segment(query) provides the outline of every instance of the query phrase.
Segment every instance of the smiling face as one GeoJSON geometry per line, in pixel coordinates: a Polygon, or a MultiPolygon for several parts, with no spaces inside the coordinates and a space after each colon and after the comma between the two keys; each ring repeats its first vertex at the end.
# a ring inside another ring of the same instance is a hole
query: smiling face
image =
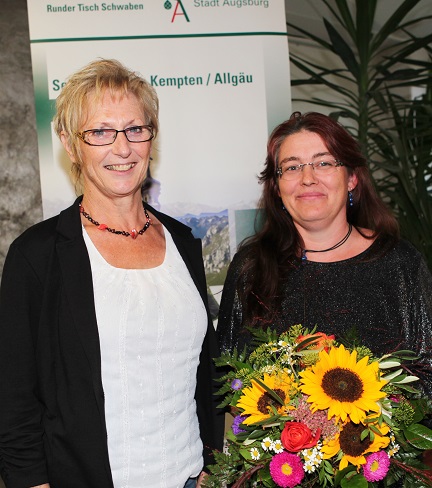
{"type": "MultiPolygon", "coordinates": [[[[97,195],[111,198],[122,197],[139,193],[147,172],[152,141],[136,143],[130,142],[126,139],[125,133],[119,133],[113,144],[104,146],[91,146],[79,140],[81,159],[82,182],[86,195],[97,195]]],[[[88,95],[87,110],[87,116],[78,130],[83,131],[91,129],[112,129],[123,130],[130,127],[148,124],[147,123],[142,106],[133,94],[113,97],[107,90],[97,102],[92,94],[88,95]]],[[[66,136],[62,134],[61,139],[72,161],[76,162],[74,154],[67,142],[66,136]]]]}
{"type": "MultiPolygon", "coordinates": [[[[296,226],[314,230],[326,228],[336,221],[341,222],[346,222],[346,212],[347,192],[355,187],[357,182],[355,175],[349,175],[346,167],[338,167],[334,173],[317,177],[313,167],[309,165],[304,167],[301,173],[293,179],[288,181],[282,179],[278,179],[279,193],[285,207],[290,214],[296,226]]],[[[287,163],[294,165],[327,159],[334,160],[334,156],[330,153],[324,142],[317,133],[306,131],[302,131],[286,137],[280,148],[278,160],[279,167],[287,163]]]]}

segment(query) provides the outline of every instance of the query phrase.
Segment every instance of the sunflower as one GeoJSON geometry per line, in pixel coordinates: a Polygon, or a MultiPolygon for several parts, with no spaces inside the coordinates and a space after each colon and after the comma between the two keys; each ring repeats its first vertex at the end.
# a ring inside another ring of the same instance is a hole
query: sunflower
{"type": "Polygon", "coordinates": [[[342,428],[341,432],[333,439],[323,444],[322,451],[324,459],[329,459],[337,455],[339,451],[342,451],[343,455],[340,461],[339,468],[341,470],[348,466],[348,462],[358,467],[367,463],[365,454],[377,452],[387,447],[390,443],[390,439],[387,435],[390,427],[386,424],[381,424],[373,423],[376,432],[372,441],[368,436],[362,440],[361,435],[366,427],[361,423],[356,424],[352,422],[348,421],[342,428]]]}
{"type": "MultiPolygon", "coordinates": [[[[249,425],[266,419],[273,415],[272,406],[281,414],[285,413],[286,408],[290,408],[285,405],[281,405],[261,386],[256,381],[252,380],[252,385],[243,390],[243,394],[239,399],[236,406],[243,409],[242,415],[249,415],[242,423],[249,425]]],[[[287,374],[271,375],[265,373],[262,381],[266,386],[274,391],[286,405],[290,400],[290,392],[295,385],[291,377],[287,374]]]]}
{"type": "Polygon", "coordinates": [[[336,421],[349,419],[357,424],[363,420],[368,411],[379,412],[380,408],[376,402],[387,395],[380,390],[387,383],[379,378],[379,368],[377,362],[368,363],[369,358],[366,356],[357,362],[357,351],[349,352],[342,345],[336,348],[332,348],[329,353],[324,350],[319,353],[319,360],[314,366],[300,373],[302,384],[299,389],[309,397],[307,401],[311,403],[311,411],[328,409],[328,418],[335,416],[336,421]]]}

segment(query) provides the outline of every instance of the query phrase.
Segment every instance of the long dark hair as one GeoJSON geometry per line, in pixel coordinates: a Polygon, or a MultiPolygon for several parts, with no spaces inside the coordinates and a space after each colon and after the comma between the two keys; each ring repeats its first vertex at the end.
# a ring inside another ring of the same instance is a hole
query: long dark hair
{"type": "Polygon", "coordinates": [[[279,291],[284,278],[294,267],[298,266],[303,241],[289,213],[285,211],[278,190],[278,178],[277,171],[280,148],[285,138],[302,130],[318,134],[334,157],[343,162],[349,173],[356,175],[358,182],[353,192],[353,205],[349,207],[347,198],[347,220],[361,232],[361,227],[374,231],[371,236],[362,235],[371,239],[385,235],[391,237],[388,241],[390,245],[399,238],[399,230],[397,221],[375,190],[365,158],[362,154],[358,143],[339,123],[327,116],[316,112],[305,113],[295,112],[289,119],[275,128],[269,138],[265,166],[259,177],[263,190],[259,205],[262,226],[255,235],[240,245],[244,259],[238,282],[238,293],[243,306],[243,319],[249,324],[271,322],[280,302],[279,291]]]}

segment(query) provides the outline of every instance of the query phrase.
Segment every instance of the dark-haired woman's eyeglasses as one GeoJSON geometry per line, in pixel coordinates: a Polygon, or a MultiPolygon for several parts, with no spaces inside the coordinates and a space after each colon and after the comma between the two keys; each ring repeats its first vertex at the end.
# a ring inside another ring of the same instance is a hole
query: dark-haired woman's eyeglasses
{"type": "Polygon", "coordinates": [[[338,160],[321,160],[302,164],[298,164],[294,165],[289,162],[284,163],[279,167],[277,169],[277,174],[281,179],[286,180],[292,180],[299,176],[303,171],[304,166],[311,166],[317,176],[322,176],[329,175],[335,172],[337,168],[344,165],[344,163],[338,160]]]}

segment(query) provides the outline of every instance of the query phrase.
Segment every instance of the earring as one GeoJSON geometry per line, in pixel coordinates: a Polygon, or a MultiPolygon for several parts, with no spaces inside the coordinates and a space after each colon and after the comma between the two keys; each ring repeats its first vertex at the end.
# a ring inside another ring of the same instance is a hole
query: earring
{"type": "Polygon", "coordinates": [[[353,195],[351,190],[348,191],[349,206],[352,207],[353,205],[353,195]]]}

